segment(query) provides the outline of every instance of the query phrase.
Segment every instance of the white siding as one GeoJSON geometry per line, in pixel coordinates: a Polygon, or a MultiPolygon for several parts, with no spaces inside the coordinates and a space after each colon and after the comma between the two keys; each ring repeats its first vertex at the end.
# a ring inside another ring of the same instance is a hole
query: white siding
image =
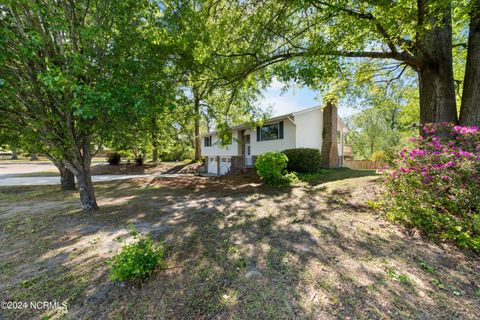
{"type": "MultiPolygon", "coordinates": [[[[257,156],[266,152],[275,151],[282,151],[288,149],[295,148],[295,125],[287,118],[279,120],[284,122],[284,137],[283,139],[263,141],[257,141],[256,132],[255,130],[251,130],[250,138],[251,152],[251,156],[257,156]]],[[[270,124],[268,122],[264,124],[270,124]]],[[[279,121],[274,121],[274,123],[279,121]]]]}
{"type": "Polygon", "coordinates": [[[321,108],[319,108],[306,112],[300,112],[296,114],[294,119],[296,126],[296,139],[295,148],[316,148],[321,150],[322,146],[323,115],[321,108]]]}
{"type": "Polygon", "coordinates": [[[337,146],[338,150],[338,154],[339,156],[343,155],[343,151],[344,137],[345,133],[349,132],[348,131],[348,129],[341,120],[337,118],[337,131],[340,131],[340,142],[339,140],[337,146]]]}
{"type": "MultiPolygon", "coordinates": [[[[215,133],[212,136],[212,146],[206,147],[204,143],[204,136],[201,137],[201,156],[233,156],[238,155],[238,142],[234,139],[232,139],[232,143],[226,146],[222,146],[218,145],[218,137],[215,133]]],[[[237,130],[234,130],[232,134],[235,139],[238,135],[237,130]]]]}

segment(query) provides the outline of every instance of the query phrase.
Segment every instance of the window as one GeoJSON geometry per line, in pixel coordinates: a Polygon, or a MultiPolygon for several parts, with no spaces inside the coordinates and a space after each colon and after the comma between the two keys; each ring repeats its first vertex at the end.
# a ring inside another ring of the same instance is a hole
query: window
{"type": "Polygon", "coordinates": [[[257,126],[257,141],[265,141],[272,140],[283,139],[283,121],[278,122],[262,126],[261,128],[257,126]]]}
{"type": "Polygon", "coordinates": [[[205,137],[204,138],[204,145],[205,147],[209,147],[212,146],[212,136],[207,136],[205,137]]]}
{"type": "Polygon", "coordinates": [[[336,140],[337,138],[337,144],[341,144],[342,143],[341,138],[341,132],[339,131],[337,131],[337,135],[336,140]]]}

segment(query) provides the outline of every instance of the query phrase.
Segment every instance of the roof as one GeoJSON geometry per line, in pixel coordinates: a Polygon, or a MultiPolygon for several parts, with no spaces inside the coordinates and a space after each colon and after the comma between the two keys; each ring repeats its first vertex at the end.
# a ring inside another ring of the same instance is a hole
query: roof
{"type": "MultiPolygon", "coordinates": [[[[319,105],[294,112],[277,116],[266,119],[266,123],[274,121],[291,117],[297,115],[312,111],[319,109],[323,108],[321,107],[323,106],[319,105]]],[[[231,127],[232,130],[243,129],[249,128],[245,125],[239,125],[231,127]]],[[[216,131],[211,131],[203,134],[204,136],[216,134],[218,132],[216,131]]],[[[338,119],[347,127],[345,123],[337,113],[337,119],[338,119]]]]}

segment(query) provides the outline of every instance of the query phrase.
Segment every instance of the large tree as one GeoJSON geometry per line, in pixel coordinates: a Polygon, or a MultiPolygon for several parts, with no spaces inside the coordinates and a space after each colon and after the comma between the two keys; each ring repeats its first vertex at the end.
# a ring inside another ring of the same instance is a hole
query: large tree
{"type": "MultiPolygon", "coordinates": [[[[395,77],[401,76],[405,68],[410,68],[418,74],[420,105],[420,121],[427,122],[457,121],[455,83],[463,83],[463,96],[459,121],[464,124],[479,124],[480,118],[478,92],[480,92],[479,69],[480,65],[479,52],[479,23],[480,1],[423,0],[377,1],[325,0],[281,0],[255,1],[233,1],[216,8],[224,13],[217,23],[223,30],[218,42],[211,44],[217,58],[236,61],[236,67],[228,70],[222,70],[225,81],[234,81],[256,71],[276,65],[275,69],[280,79],[295,80],[311,86],[339,76],[338,70],[348,70],[357,59],[373,59],[396,62],[400,67],[395,77]],[[462,50],[467,46],[465,79],[454,79],[452,49],[454,48],[462,50]],[[469,35],[467,44],[463,39],[468,30],[469,35]]],[[[217,59],[211,68],[219,64],[217,59]]]]}
{"type": "Polygon", "coordinates": [[[121,48],[119,40],[127,29],[133,41],[143,41],[142,27],[149,24],[148,9],[155,5],[148,1],[124,1],[116,3],[99,1],[48,0],[44,1],[5,1],[0,6],[0,79],[2,99],[0,106],[1,112],[17,116],[23,124],[29,127],[40,143],[60,160],[76,177],[83,209],[90,211],[98,208],[94,192],[90,171],[91,159],[95,148],[101,142],[100,135],[105,124],[113,121],[119,110],[132,107],[132,101],[142,98],[130,91],[122,93],[113,86],[123,76],[122,80],[128,83],[135,74],[120,71],[128,68],[128,63],[117,59],[116,53],[128,51],[133,58],[138,54],[136,45],[121,48]]]}

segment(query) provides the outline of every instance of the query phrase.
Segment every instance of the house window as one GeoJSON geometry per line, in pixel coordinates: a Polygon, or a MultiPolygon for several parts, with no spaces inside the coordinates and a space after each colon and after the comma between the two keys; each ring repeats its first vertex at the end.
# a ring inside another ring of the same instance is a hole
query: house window
{"type": "Polygon", "coordinates": [[[212,146],[212,136],[207,136],[205,137],[204,138],[204,145],[205,147],[209,147],[212,146]]]}
{"type": "Polygon", "coordinates": [[[274,140],[283,139],[283,121],[278,122],[270,124],[262,126],[263,127],[257,127],[257,141],[263,141],[274,140]]]}
{"type": "Polygon", "coordinates": [[[337,131],[337,144],[341,144],[342,143],[341,138],[341,132],[339,131],[337,131]]]}

